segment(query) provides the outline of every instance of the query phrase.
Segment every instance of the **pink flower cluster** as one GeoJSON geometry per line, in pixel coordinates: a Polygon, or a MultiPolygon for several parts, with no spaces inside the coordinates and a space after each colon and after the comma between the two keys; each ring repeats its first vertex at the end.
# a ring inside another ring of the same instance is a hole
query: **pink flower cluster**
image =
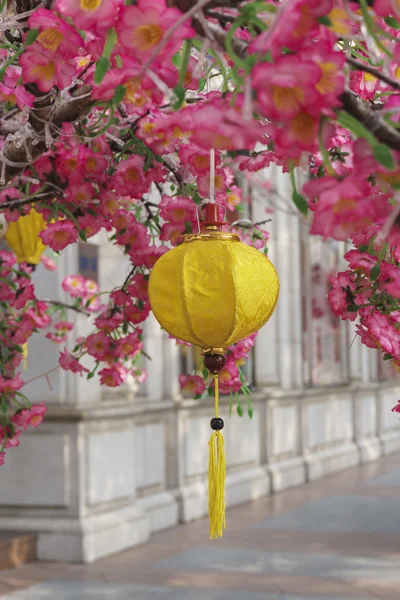
{"type": "MultiPolygon", "coordinates": [[[[240,368],[249,359],[249,354],[255,343],[256,334],[254,334],[230,347],[227,352],[227,360],[225,365],[221,370],[218,377],[220,393],[224,394],[237,393],[241,391],[244,385],[244,377],[240,368]]],[[[182,375],[178,378],[182,390],[196,398],[200,398],[201,396],[212,383],[208,373],[201,375],[182,375]]]]}

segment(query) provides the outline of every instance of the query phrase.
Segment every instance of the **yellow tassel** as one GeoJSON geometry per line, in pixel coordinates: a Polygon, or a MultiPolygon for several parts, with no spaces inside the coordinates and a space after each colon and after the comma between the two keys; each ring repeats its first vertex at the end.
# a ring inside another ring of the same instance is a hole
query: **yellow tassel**
{"type": "MultiPolygon", "coordinates": [[[[226,470],[225,447],[223,434],[219,430],[212,433],[209,443],[209,465],[208,482],[209,504],[210,539],[222,537],[223,531],[226,527],[225,508],[225,488],[226,470]]],[[[215,416],[218,417],[218,404],[219,400],[218,379],[218,374],[214,376],[215,384],[215,416]]]]}

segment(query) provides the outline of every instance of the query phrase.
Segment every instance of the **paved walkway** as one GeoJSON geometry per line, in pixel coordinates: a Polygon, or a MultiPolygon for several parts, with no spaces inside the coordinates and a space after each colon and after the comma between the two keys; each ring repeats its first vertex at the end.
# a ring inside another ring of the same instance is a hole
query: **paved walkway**
{"type": "Polygon", "coordinates": [[[155,535],[148,544],[87,566],[56,563],[33,563],[17,570],[0,572],[0,597],[9,600],[235,600],[360,600],[375,599],[400,600],[400,454],[288,491],[228,511],[228,529],[223,539],[210,542],[207,538],[207,520],[202,520],[155,535]]]}

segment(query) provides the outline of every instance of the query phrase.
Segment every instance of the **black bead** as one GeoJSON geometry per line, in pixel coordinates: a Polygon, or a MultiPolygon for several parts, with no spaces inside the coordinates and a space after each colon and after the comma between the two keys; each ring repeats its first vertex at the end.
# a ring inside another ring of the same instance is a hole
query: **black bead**
{"type": "Polygon", "coordinates": [[[210,424],[212,430],[217,431],[222,430],[224,427],[224,422],[222,418],[215,417],[211,419],[210,424]]]}
{"type": "Polygon", "coordinates": [[[226,362],[226,358],[224,355],[216,354],[204,354],[204,366],[209,370],[211,374],[217,374],[225,366],[226,362]]]}

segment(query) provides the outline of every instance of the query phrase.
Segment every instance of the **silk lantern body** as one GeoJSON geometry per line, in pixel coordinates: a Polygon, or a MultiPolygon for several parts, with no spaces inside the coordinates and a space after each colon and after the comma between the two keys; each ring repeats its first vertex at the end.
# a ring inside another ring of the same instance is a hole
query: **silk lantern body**
{"type": "Polygon", "coordinates": [[[174,337],[201,347],[206,352],[223,354],[227,347],[254,333],[266,323],[273,313],[279,294],[279,280],[274,267],[268,258],[258,250],[241,243],[237,235],[216,231],[209,231],[196,235],[188,235],[184,237],[184,243],[161,256],[153,267],[149,282],[149,298],[154,315],[163,328],[174,337]]]}
{"type": "Polygon", "coordinates": [[[5,236],[5,240],[11,249],[15,254],[19,263],[25,262],[33,266],[38,264],[45,247],[39,235],[42,230],[46,227],[46,223],[41,214],[32,209],[29,214],[19,217],[16,222],[10,222],[5,236]]]}

